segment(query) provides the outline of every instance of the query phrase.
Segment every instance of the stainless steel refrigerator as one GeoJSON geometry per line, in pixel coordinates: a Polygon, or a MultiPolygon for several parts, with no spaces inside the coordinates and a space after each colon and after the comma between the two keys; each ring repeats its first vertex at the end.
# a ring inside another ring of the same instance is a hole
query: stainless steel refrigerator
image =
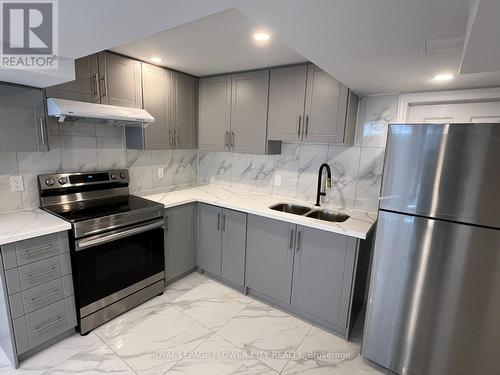
{"type": "Polygon", "coordinates": [[[394,124],[389,126],[369,296],[362,351],[363,356],[399,374],[408,375],[468,375],[473,374],[496,375],[500,373],[500,124],[394,124]]]}

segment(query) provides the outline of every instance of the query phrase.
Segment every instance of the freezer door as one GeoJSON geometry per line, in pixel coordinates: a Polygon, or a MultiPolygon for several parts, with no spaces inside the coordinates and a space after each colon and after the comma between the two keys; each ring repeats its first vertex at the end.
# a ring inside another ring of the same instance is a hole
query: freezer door
{"type": "Polygon", "coordinates": [[[389,132],[383,178],[380,208],[394,211],[481,225],[500,228],[500,200],[498,196],[500,189],[500,124],[451,124],[445,125],[423,124],[410,124],[402,125],[394,124],[389,126],[389,132]]]}
{"type": "Polygon", "coordinates": [[[500,332],[500,230],[490,229],[381,211],[378,220],[366,322],[362,350],[363,356],[399,374],[410,375],[448,375],[499,374],[500,332]]]}

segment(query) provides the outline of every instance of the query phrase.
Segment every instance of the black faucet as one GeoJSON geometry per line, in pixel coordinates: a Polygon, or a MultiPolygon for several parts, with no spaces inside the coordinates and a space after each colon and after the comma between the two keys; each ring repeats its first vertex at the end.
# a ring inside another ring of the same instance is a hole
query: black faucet
{"type": "Polygon", "coordinates": [[[328,164],[324,163],[319,167],[318,178],[317,193],[316,202],[315,206],[320,206],[320,197],[322,196],[326,196],[326,189],[322,193],[321,189],[322,177],[323,169],[326,168],[327,172],[326,188],[331,188],[331,170],[328,164]]]}

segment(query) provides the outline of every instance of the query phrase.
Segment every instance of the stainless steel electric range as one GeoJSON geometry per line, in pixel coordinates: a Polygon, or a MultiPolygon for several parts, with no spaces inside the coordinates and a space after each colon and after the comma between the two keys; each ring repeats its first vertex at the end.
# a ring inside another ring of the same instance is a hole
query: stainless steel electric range
{"type": "Polygon", "coordinates": [[[164,251],[164,205],[129,194],[129,176],[127,170],[110,170],[88,173],[67,173],[39,175],[38,180],[41,204],[43,209],[71,223],[70,242],[75,294],[80,333],[84,334],[116,316],[163,292],[165,280],[164,251]]]}

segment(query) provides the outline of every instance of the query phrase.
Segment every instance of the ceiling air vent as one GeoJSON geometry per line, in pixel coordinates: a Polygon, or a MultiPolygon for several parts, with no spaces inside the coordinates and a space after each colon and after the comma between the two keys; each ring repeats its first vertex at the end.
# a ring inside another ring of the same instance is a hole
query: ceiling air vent
{"type": "Polygon", "coordinates": [[[431,40],[424,42],[423,49],[423,55],[430,56],[446,54],[461,53],[463,48],[464,42],[464,36],[459,36],[457,37],[453,37],[431,40]]]}

